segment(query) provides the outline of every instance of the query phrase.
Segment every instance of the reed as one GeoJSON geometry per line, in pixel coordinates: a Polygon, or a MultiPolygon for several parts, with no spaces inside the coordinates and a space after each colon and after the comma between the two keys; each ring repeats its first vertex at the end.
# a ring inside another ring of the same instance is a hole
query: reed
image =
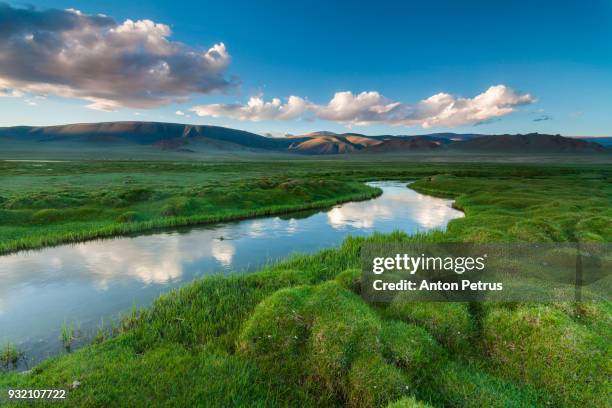
{"type": "Polygon", "coordinates": [[[0,365],[7,369],[16,368],[20,360],[24,357],[24,353],[19,350],[15,345],[8,341],[4,345],[0,350],[0,365]]]}

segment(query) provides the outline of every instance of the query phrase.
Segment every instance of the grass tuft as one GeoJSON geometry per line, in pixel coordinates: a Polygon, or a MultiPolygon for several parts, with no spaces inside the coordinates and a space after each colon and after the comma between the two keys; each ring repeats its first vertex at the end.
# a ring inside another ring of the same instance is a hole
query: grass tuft
{"type": "Polygon", "coordinates": [[[4,346],[0,350],[0,365],[7,369],[16,368],[18,363],[23,357],[24,353],[17,349],[15,345],[7,341],[4,346]]]}

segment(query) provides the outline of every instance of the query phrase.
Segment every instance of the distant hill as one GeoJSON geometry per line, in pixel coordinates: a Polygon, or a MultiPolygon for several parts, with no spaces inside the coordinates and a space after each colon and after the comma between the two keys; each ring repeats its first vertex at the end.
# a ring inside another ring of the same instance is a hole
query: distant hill
{"type": "Polygon", "coordinates": [[[292,138],[293,142],[289,147],[289,151],[306,154],[334,154],[349,153],[382,143],[382,140],[375,137],[368,137],[364,135],[347,133],[345,134],[336,134],[332,132],[316,132],[305,135],[300,138],[292,138]]]}
{"type": "Polygon", "coordinates": [[[294,143],[289,146],[289,150],[294,152],[308,154],[330,154],[351,153],[361,148],[358,144],[354,144],[344,138],[336,136],[317,136],[303,141],[294,143]]]}
{"type": "Polygon", "coordinates": [[[484,134],[464,134],[452,133],[449,132],[445,133],[434,133],[426,135],[423,135],[423,137],[450,142],[464,141],[479,137],[488,136],[484,134]]]}
{"type": "Polygon", "coordinates": [[[451,144],[448,148],[468,151],[513,153],[593,153],[606,151],[602,145],[589,141],[573,138],[563,137],[559,135],[553,135],[533,133],[534,134],[500,135],[482,136],[451,144]]]}
{"type": "Polygon", "coordinates": [[[101,123],[89,123],[42,127],[30,127],[24,126],[0,128],[0,138],[8,138],[21,141],[44,142],[101,143],[111,144],[116,143],[129,143],[143,145],[157,145],[164,149],[183,147],[188,144],[203,144],[220,148],[233,149],[237,146],[250,149],[279,150],[285,150],[291,142],[282,138],[270,138],[244,131],[221,127],[202,125],[191,125],[155,122],[105,122],[101,123]]]}
{"type": "MultiPolygon", "coordinates": [[[[292,151],[305,154],[335,154],[359,152],[364,154],[371,153],[383,153],[403,151],[408,152],[435,149],[452,142],[451,134],[437,134],[418,136],[398,136],[388,135],[368,136],[357,133],[348,133],[338,134],[327,131],[314,132],[298,137],[294,136],[292,140],[297,140],[294,138],[300,138],[299,142],[294,141],[289,148],[292,151]]],[[[461,140],[460,135],[456,135],[458,140],[461,140]]]]}
{"type": "Polygon", "coordinates": [[[248,153],[325,155],[336,154],[403,154],[420,153],[449,155],[461,152],[525,154],[555,153],[567,153],[576,154],[612,151],[597,143],[612,142],[612,138],[569,138],[556,135],[535,134],[517,135],[496,135],[437,133],[416,136],[400,135],[387,135],[369,136],[357,133],[347,133],[339,134],[327,131],[319,131],[300,136],[268,137],[245,131],[215,126],[152,122],[103,122],[41,127],[20,126],[0,128],[0,151],[38,152],[43,155],[46,151],[59,152],[69,150],[74,153],[87,151],[90,156],[100,152],[129,152],[129,157],[134,157],[133,152],[155,155],[179,156],[187,154],[248,153]]]}
{"type": "Polygon", "coordinates": [[[578,136],[580,137],[575,137],[580,140],[584,140],[596,143],[601,145],[605,147],[612,147],[612,137],[596,137],[582,136],[578,136]]]}
{"type": "Polygon", "coordinates": [[[429,151],[441,148],[444,144],[440,141],[432,140],[431,138],[419,136],[412,137],[401,137],[385,138],[379,143],[368,147],[363,150],[363,153],[392,153],[404,151],[416,152],[417,151],[429,151]]]}

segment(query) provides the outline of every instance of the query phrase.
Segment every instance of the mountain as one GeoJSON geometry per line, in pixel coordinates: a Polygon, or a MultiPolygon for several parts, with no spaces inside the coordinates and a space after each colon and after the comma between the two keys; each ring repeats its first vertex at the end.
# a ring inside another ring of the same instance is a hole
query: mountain
{"type": "Polygon", "coordinates": [[[103,122],[41,127],[20,126],[0,128],[0,152],[8,154],[17,152],[26,157],[35,154],[43,157],[51,153],[57,156],[69,151],[73,157],[116,157],[118,153],[123,157],[134,158],[146,156],[171,157],[183,157],[189,153],[195,158],[205,155],[254,153],[319,155],[342,154],[433,154],[450,155],[462,152],[509,154],[571,153],[576,154],[612,151],[597,143],[611,138],[569,138],[556,135],[536,134],[496,135],[437,133],[416,136],[400,135],[386,135],[370,136],[357,133],[337,133],[326,131],[314,132],[299,136],[277,137],[268,137],[245,131],[215,126],[152,122],[103,122]]]}
{"type": "Polygon", "coordinates": [[[24,126],[0,128],[0,138],[8,138],[16,141],[43,142],[47,143],[58,142],[83,143],[88,144],[132,144],[157,146],[165,150],[182,147],[186,145],[202,145],[219,149],[235,149],[239,147],[250,149],[279,150],[286,150],[291,142],[282,138],[270,138],[244,131],[214,126],[151,122],[105,122],[101,123],[89,123],[42,127],[32,127],[24,126]]]}
{"type": "Polygon", "coordinates": [[[486,136],[488,135],[483,134],[461,134],[448,132],[444,133],[434,133],[421,136],[440,141],[453,142],[469,140],[475,138],[486,136]]]}
{"type": "Polygon", "coordinates": [[[605,148],[600,144],[589,141],[573,138],[563,137],[559,135],[553,135],[533,133],[532,134],[502,135],[481,136],[463,141],[452,143],[448,148],[466,151],[489,152],[504,153],[593,153],[605,151],[605,148]]]}
{"type": "Polygon", "coordinates": [[[330,136],[337,136],[338,134],[334,132],[328,131],[314,131],[316,132],[311,132],[307,134],[306,134],[302,136],[309,137],[330,136]]]}
{"type": "Polygon", "coordinates": [[[294,152],[306,154],[331,154],[350,153],[360,149],[360,146],[352,143],[344,138],[333,136],[318,136],[301,142],[294,143],[289,146],[289,150],[294,152]]]}
{"type": "Polygon", "coordinates": [[[612,147],[612,137],[597,137],[581,136],[575,137],[580,140],[584,140],[596,143],[601,145],[605,147],[612,147]]]}
{"type": "Polygon", "coordinates": [[[362,153],[388,153],[403,152],[429,151],[440,148],[443,144],[443,142],[431,139],[431,138],[419,136],[415,136],[413,137],[398,137],[386,138],[381,141],[381,143],[375,144],[364,149],[362,153]]]}
{"type": "Polygon", "coordinates": [[[398,136],[388,135],[368,136],[357,133],[347,133],[339,134],[327,131],[319,131],[302,135],[300,141],[292,143],[289,148],[292,151],[305,154],[335,154],[359,152],[364,154],[369,153],[386,153],[402,151],[410,152],[435,149],[452,142],[451,135],[459,136],[455,140],[461,140],[461,135],[451,134],[437,134],[418,136],[398,136]]]}
{"type": "Polygon", "coordinates": [[[298,138],[294,137],[290,138],[293,142],[289,147],[289,151],[305,154],[334,154],[349,153],[382,143],[382,141],[376,137],[368,137],[364,135],[347,133],[343,134],[336,134],[332,132],[313,132],[298,138]]]}

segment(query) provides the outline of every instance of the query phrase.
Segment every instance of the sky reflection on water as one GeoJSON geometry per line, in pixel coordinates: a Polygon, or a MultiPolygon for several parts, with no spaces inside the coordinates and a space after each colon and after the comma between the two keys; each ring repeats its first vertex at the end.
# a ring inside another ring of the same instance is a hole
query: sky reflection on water
{"type": "Polygon", "coordinates": [[[383,188],[383,196],[368,201],[345,203],[324,211],[247,220],[133,237],[122,237],[47,248],[37,251],[27,251],[0,257],[0,342],[11,341],[20,345],[34,362],[61,351],[60,331],[64,322],[73,323],[84,332],[92,332],[103,320],[108,322],[135,305],[148,305],[158,295],[195,278],[209,274],[251,271],[266,263],[281,259],[293,252],[312,252],[341,243],[347,235],[369,235],[375,231],[383,233],[400,230],[410,233],[445,227],[449,221],[464,214],[450,207],[452,201],[422,195],[396,182],[377,182],[372,184],[383,188]]]}

